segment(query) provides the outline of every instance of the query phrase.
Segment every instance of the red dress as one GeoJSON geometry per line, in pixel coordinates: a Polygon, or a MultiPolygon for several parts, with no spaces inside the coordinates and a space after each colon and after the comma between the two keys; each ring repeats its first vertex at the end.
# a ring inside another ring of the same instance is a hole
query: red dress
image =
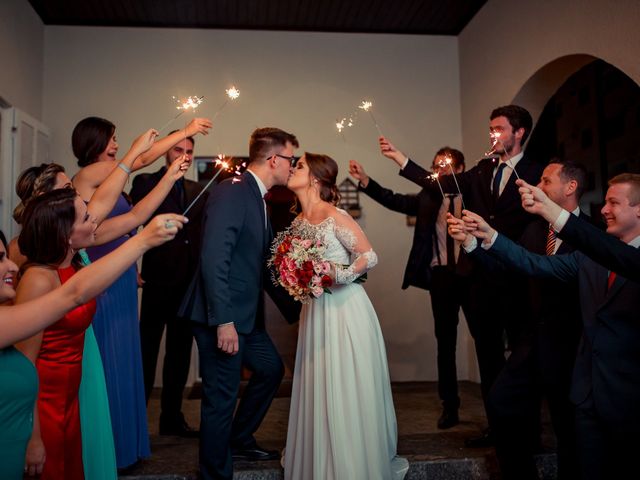
{"type": "MultiPolygon", "coordinates": [[[[82,374],[82,361],[85,331],[91,323],[95,312],[95,299],[69,312],[57,322],[44,330],[40,351],[36,363],[39,379],[38,407],[42,440],[46,450],[46,459],[41,480],[80,480],[84,478],[78,396],[78,392],[82,374]]],[[[76,271],[74,267],[58,268],[58,273],[61,283],[67,281],[76,271]]]]}

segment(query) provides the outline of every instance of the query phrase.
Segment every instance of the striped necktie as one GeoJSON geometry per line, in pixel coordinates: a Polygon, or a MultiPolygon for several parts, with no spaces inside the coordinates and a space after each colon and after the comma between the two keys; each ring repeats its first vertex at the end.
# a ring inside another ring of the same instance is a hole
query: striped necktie
{"type": "Polygon", "coordinates": [[[550,225],[549,227],[546,245],[546,255],[549,256],[554,255],[555,251],[556,237],[556,233],[550,225]]]}

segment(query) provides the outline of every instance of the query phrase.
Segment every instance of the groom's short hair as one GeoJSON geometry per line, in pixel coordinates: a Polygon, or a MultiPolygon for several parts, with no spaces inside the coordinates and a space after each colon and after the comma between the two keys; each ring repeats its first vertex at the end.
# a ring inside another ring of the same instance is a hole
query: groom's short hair
{"type": "Polygon", "coordinates": [[[284,131],[278,128],[271,127],[257,128],[252,134],[250,138],[249,149],[249,162],[260,161],[266,159],[271,154],[273,147],[280,146],[284,148],[289,141],[296,149],[300,146],[295,135],[284,131]]]}

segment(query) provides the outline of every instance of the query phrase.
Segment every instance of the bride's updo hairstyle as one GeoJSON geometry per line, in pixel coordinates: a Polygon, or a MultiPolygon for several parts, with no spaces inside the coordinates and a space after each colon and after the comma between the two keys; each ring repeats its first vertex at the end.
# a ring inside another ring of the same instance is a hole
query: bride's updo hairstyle
{"type": "Polygon", "coordinates": [[[30,167],[23,171],[18,178],[15,188],[16,193],[21,201],[15,208],[13,213],[13,217],[17,224],[22,224],[21,218],[24,212],[25,206],[29,200],[34,197],[50,191],[54,189],[57,179],[57,174],[66,172],[63,166],[53,163],[30,167]]]}
{"type": "Polygon", "coordinates": [[[325,201],[334,205],[339,204],[340,196],[336,183],[338,171],[338,165],[332,158],[326,155],[305,152],[305,157],[310,174],[313,178],[312,182],[317,179],[320,198],[325,201]]]}

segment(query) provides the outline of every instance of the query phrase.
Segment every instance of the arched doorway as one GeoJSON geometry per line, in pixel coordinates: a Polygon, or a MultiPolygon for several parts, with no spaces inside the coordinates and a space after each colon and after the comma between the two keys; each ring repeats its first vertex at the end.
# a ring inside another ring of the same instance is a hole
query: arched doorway
{"type": "Polygon", "coordinates": [[[589,185],[580,205],[585,211],[597,214],[606,191],[608,179],[621,172],[640,172],[640,143],[636,142],[640,135],[640,87],[618,68],[599,59],[584,54],[560,58],[546,65],[528,80],[513,102],[527,107],[538,120],[527,146],[527,155],[545,163],[551,158],[571,159],[583,163],[589,171],[589,185]]]}

